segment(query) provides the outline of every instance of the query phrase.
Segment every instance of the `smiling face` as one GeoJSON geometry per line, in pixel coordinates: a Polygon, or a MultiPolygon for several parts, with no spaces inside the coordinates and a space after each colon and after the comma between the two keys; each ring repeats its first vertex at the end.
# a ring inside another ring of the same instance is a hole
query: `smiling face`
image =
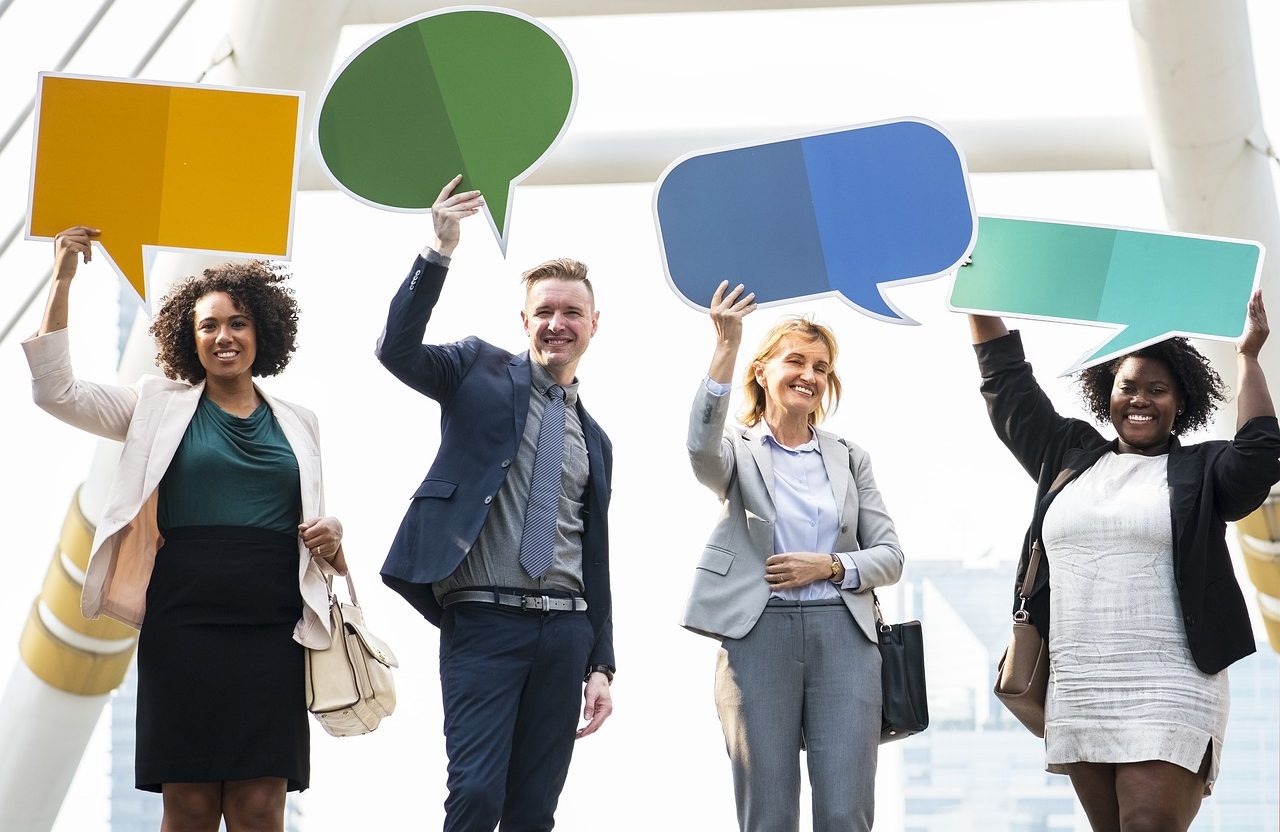
{"type": "Polygon", "coordinates": [[[1183,400],[1176,380],[1168,364],[1157,358],[1132,356],[1123,360],[1116,372],[1110,398],[1110,419],[1118,434],[1120,452],[1152,455],[1165,453],[1168,449],[1174,421],[1183,407],[1183,400]]]}
{"type": "Polygon", "coordinates": [[[545,278],[532,283],[527,290],[525,308],[520,314],[528,338],[531,358],[548,369],[559,384],[571,383],[579,361],[597,328],[599,314],[594,308],[590,292],[582,281],[556,278],[545,278]]]}
{"type": "Polygon", "coordinates": [[[765,418],[772,424],[775,420],[772,416],[788,419],[803,418],[806,422],[816,412],[826,394],[831,366],[830,351],[821,339],[788,334],[780,341],[773,353],[764,360],[756,362],[754,370],[755,379],[765,391],[765,418]]]}
{"type": "Polygon", "coordinates": [[[210,382],[224,382],[252,376],[252,367],[257,355],[256,329],[251,317],[236,307],[230,295],[221,291],[208,293],[196,301],[194,308],[195,341],[197,356],[210,382]]]}

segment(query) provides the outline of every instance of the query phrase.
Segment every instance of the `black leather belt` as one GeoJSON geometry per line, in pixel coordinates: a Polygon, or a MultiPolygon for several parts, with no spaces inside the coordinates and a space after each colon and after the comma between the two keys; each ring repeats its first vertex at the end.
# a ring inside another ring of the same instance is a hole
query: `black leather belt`
{"type": "Polygon", "coordinates": [[[569,597],[554,597],[545,595],[517,594],[478,590],[460,590],[445,595],[440,603],[446,608],[454,604],[466,602],[496,604],[531,611],[543,612],[562,611],[584,611],[588,608],[585,599],[577,596],[569,597]]]}

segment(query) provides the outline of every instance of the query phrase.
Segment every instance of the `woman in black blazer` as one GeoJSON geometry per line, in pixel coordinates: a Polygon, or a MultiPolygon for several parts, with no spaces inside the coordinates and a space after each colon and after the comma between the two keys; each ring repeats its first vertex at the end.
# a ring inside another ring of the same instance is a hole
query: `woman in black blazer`
{"type": "Polygon", "coordinates": [[[999,437],[1038,484],[1036,507],[1017,573],[1020,585],[1032,543],[1041,541],[1045,554],[1027,608],[1050,649],[1050,679],[1046,707],[1046,762],[1048,771],[1068,774],[1094,830],[1186,830],[1217,776],[1229,701],[1225,667],[1256,649],[1243,596],[1235,579],[1225,541],[1225,522],[1243,517],[1261,504],[1280,477],[1280,428],[1257,356],[1269,332],[1260,293],[1249,304],[1246,330],[1237,345],[1237,432],[1232,440],[1182,445],[1177,436],[1207,425],[1223,395],[1223,383],[1206,359],[1184,339],[1168,339],[1079,374],[1081,396],[1099,423],[1110,421],[1119,437],[1108,442],[1091,424],[1057,414],[1024,360],[1019,333],[1009,333],[999,318],[969,316],[990,417],[999,437]]]}

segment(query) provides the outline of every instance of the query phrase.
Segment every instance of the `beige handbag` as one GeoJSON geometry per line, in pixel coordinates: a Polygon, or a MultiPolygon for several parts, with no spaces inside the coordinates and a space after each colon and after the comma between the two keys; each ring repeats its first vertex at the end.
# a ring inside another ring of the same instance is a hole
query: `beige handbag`
{"type": "Polygon", "coordinates": [[[306,649],[305,654],[305,683],[307,707],[329,734],[336,736],[354,736],[368,733],[375,729],[383,718],[392,714],[396,701],[391,669],[399,665],[389,646],[368,631],[349,573],[346,578],[351,604],[340,603],[329,584],[330,612],[333,636],[329,647],[324,649],[306,649]]]}
{"type": "Polygon", "coordinates": [[[998,665],[994,692],[1005,707],[1026,727],[1038,737],[1043,738],[1045,731],[1045,707],[1049,666],[1049,653],[1044,639],[1030,618],[1026,605],[1034,584],[1043,550],[1038,539],[1033,545],[1026,573],[1019,591],[1021,606],[1013,615],[1013,629],[1010,642],[998,665]]]}

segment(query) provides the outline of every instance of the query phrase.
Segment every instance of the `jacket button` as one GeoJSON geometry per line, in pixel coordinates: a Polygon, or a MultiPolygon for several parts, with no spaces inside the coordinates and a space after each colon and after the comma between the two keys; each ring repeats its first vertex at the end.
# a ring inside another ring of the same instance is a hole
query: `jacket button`
{"type": "Polygon", "coordinates": [[[1189,626],[1195,626],[1196,621],[1195,616],[1189,614],[1185,614],[1184,619],[1185,623],[1189,626]]]}
{"type": "Polygon", "coordinates": [[[504,459],[501,463],[501,467],[505,469],[509,467],[511,463],[511,459],[504,459]]]}
{"type": "Polygon", "coordinates": [[[492,497],[491,495],[484,497],[483,502],[485,505],[489,505],[492,501],[492,497]]]}
{"type": "Polygon", "coordinates": [[[841,526],[841,533],[847,533],[849,529],[849,525],[845,524],[841,526]]]}

